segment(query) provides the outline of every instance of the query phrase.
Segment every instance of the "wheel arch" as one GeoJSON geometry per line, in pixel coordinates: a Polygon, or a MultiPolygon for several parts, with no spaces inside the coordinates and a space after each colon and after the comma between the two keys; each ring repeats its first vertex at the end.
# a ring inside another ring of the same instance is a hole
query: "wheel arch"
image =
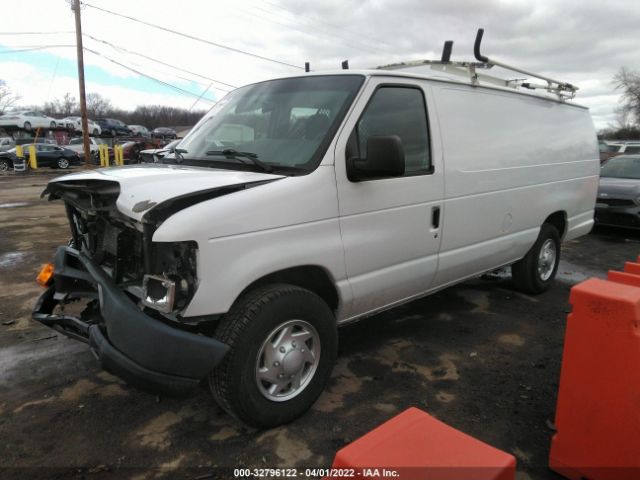
{"type": "Polygon", "coordinates": [[[323,267],[316,265],[302,265],[300,266],[290,267],[267,274],[255,280],[242,290],[238,298],[247,292],[256,288],[267,285],[277,283],[282,283],[294,285],[308,290],[316,294],[327,304],[334,314],[337,312],[340,304],[340,298],[334,280],[328,271],[323,267]]]}
{"type": "Polygon", "coordinates": [[[560,235],[561,242],[564,237],[566,233],[567,227],[567,211],[560,210],[553,213],[547,217],[543,223],[547,223],[555,227],[560,235]]]}

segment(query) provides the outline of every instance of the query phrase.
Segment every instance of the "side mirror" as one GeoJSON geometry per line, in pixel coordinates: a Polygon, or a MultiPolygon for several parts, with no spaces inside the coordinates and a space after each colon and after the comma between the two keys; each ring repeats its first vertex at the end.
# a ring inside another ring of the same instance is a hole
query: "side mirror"
{"type": "Polygon", "coordinates": [[[390,177],[396,177],[403,176],[405,172],[405,156],[402,141],[399,136],[395,135],[389,136],[373,136],[368,138],[367,145],[367,158],[363,159],[355,158],[349,158],[347,161],[347,174],[350,181],[357,181],[390,177]]]}

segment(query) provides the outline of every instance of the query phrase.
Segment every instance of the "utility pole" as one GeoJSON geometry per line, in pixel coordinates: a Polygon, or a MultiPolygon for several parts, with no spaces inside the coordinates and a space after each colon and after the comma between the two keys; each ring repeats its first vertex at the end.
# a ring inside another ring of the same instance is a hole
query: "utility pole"
{"type": "Polygon", "coordinates": [[[79,90],[81,116],[81,120],[83,139],[83,147],[85,162],[85,168],[92,168],[91,159],[86,102],[85,87],[83,54],[82,33],[80,7],[80,0],[73,0],[71,7],[75,14],[76,39],[77,47],[77,60],[78,68],[79,90]]]}

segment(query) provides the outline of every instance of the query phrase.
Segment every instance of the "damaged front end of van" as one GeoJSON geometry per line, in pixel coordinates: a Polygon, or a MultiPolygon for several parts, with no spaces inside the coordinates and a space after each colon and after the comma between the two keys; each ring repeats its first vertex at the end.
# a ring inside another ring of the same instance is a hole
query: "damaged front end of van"
{"type": "Polygon", "coordinates": [[[33,319],[71,338],[88,343],[103,368],[130,383],[146,390],[177,394],[191,390],[222,360],[229,347],[206,333],[207,318],[199,322],[189,321],[181,316],[198,287],[198,245],[196,241],[153,242],[154,231],[169,217],[195,204],[250,187],[265,180],[235,178],[224,181],[212,177],[207,189],[193,188],[192,178],[195,173],[166,166],[153,168],[113,169],[65,176],[50,182],[42,195],[64,202],[71,231],[69,245],[58,247],[53,263],[45,266],[37,279],[46,289],[39,298],[32,314],[33,319]],[[151,180],[145,188],[144,178],[168,179],[170,173],[172,188],[151,188],[151,180]],[[67,310],[80,311],[75,316],[67,310]]]}

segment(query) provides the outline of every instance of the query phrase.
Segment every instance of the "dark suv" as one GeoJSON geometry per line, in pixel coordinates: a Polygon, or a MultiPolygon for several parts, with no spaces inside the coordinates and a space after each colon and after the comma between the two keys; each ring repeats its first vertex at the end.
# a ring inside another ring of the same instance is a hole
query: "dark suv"
{"type": "Polygon", "coordinates": [[[100,119],[96,119],[96,123],[100,126],[103,134],[109,134],[113,137],[120,135],[125,135],[129,136],[132,135],[132,131],[128,128],[126,124],[119,120],[110,118],[104,118],[100,119]]]}

